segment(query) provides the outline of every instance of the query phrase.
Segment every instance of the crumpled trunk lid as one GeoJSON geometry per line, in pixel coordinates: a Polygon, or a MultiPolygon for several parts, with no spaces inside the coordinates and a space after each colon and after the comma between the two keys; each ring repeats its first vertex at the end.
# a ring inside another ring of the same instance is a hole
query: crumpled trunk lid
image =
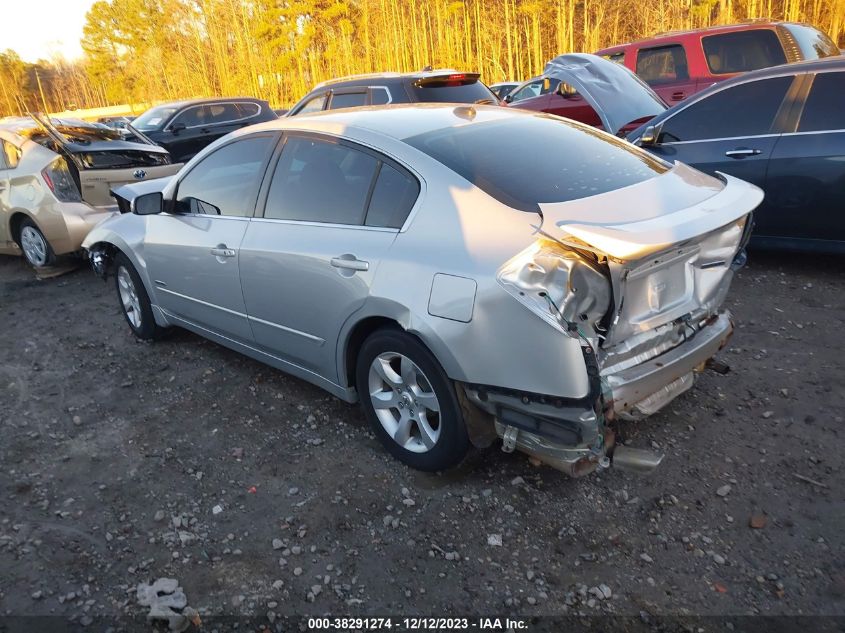
{"type": "Polygon", "coordinates": [[[671,170],[650,180],[604,194],[560,204],[541,204],[544,231],[555,237],[607,257],[614,304],[603,336],[602,349],[619,353],[641,360],[656,350],[652,336],[658,336],[665,343],[668,328],[676,332],[668,335],[677,341],[683,337],[683,319],[699,320],[715,313],[725,297],[732,277],[734,261],[750,228],[748,216],[762,201],[763,193],[759,188],[726,175],[724,183],[678,162],[671,170]]]}

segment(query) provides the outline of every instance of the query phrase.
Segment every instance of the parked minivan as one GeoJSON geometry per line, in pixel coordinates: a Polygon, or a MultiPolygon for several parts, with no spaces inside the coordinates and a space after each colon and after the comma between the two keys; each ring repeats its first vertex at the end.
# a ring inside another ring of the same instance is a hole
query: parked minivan
{"type": "Polygon", "coordinates": [[[651,38],[598,50],[597,55],[625,65],[647,83],[671,106],[719,81],[728,79],[740,73],[797,61],[840,55],[840,50],[826,34],[807,24],[762,20],[732,25],[663,33],[651,38]]]}

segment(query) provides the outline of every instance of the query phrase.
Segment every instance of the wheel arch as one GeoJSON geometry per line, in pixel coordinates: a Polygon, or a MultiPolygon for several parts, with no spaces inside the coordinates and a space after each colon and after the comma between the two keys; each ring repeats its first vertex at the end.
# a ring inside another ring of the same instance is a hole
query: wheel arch
{"type": "Polygon", "coordinates": [[[26,218],[35,223],[36,227],[43,231],[34,217],[30,214],[22,210],[17,209],[12,213],[9,219],[9,235],[12,240],[13,241],[20,246],[20,237],[21,225],[26,218]]]}

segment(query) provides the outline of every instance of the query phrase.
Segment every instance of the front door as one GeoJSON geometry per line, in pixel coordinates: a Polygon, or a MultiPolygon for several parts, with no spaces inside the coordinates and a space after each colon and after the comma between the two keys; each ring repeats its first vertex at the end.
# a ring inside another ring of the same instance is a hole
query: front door
{"type": "Polygon", "coordinates": [[[237,139],[221,147],[206,157],[180,180],[169,213],[148,216],[144,250],[150,277],[153,283],[158,304],[169,314],[225,337],[244,342],[253,339],[241,291],[239,250],[255,206],[258,190],[271,152],[277,141],[277,135],[265,133],[237,139]]]}
{"type": "Polygon", "coordinates": [[[338,385],[344,380],[338,375],[336,359],[339,333],[345,322],[366,300],[381,260],[385,257],[419,193],[419,183],[403,169],[371,151],[327,137],[289,135],[268,189],[263,217],[252,220],[240,250],[242,287],[257,346],[282,360],[312,372],[338,385]]]}

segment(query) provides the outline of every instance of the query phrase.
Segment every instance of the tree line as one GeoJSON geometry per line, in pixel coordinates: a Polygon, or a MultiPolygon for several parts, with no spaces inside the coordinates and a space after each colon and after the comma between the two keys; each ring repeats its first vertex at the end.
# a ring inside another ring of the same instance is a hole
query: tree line
{"type": "Polygon", "coordinates": [[[478,71],[486,82],[524,79],[540,73],[546,61],[559,53],[593,50],[670,30],[685,29],[763,17],[813,23],[839,42],[845,35],[845,0],[99,0],[88,11],[82,40],[83,58],[73,63],[58,59],[27,65],[11,50],[0,55],[0,113],[15,114],[28,109],[62,110],[70,106],[93,107],[126,103],[146,104],[156,101],[208,95],[255,95],[266,99],[276,106],[290,105],[321,80],[354,73],[418,70],[428,65],[478,71]]]}

